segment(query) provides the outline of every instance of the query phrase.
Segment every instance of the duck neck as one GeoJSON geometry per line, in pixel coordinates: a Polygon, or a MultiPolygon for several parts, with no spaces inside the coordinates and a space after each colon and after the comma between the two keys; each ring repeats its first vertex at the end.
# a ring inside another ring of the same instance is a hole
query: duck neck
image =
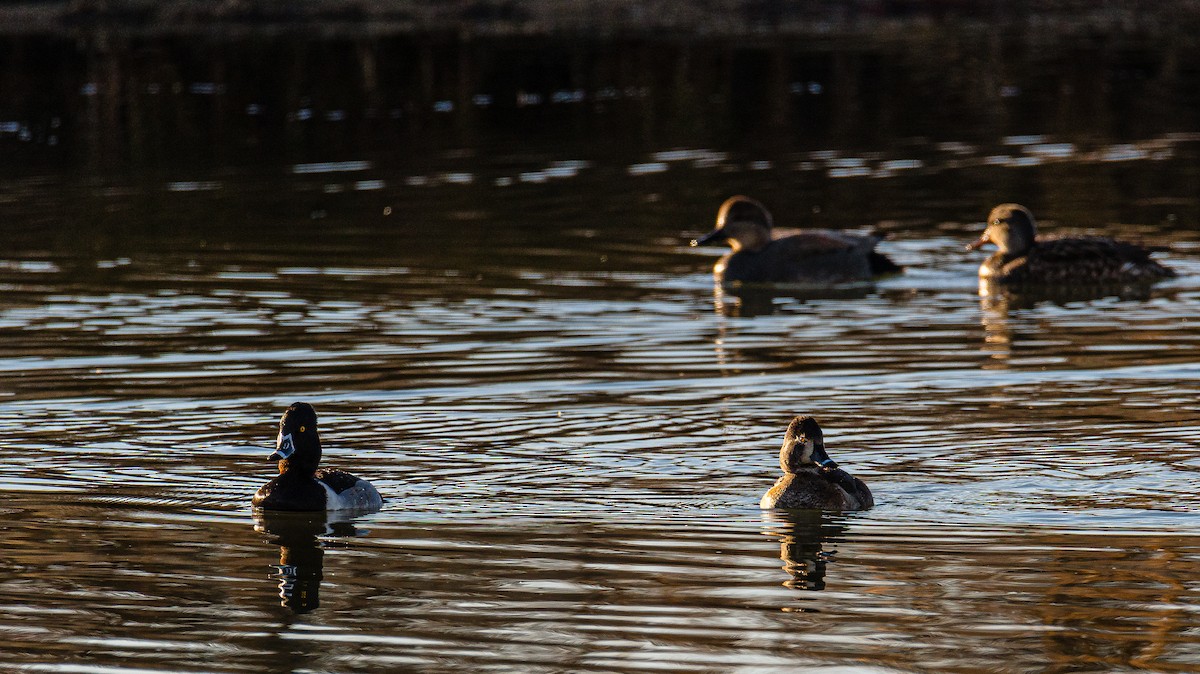
{"type": "Polygon", "coordinates": [[[288,459],[279,460],[278,465],[280,474],[286,476],[301,479],[310,479],[314,477],[320,460],[320,450],[318,449],[314,456],[298,456],[299,452],[288,459]]]}

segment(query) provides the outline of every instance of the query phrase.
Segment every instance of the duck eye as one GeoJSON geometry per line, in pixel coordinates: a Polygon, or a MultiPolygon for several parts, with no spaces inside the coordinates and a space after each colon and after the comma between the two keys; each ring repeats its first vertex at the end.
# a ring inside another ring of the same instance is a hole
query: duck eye
{"type": "Polygon", "coordinates": [[[302,426],[299,427],[299,431],[300,433],[304,433],[306,431],[306,427],[302,425],[302,426]]]}

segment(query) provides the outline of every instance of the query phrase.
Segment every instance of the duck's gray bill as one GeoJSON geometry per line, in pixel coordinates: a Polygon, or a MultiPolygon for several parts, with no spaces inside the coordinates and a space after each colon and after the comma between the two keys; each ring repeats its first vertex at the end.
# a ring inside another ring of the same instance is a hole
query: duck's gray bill
{"type": "Polygon", "coordinates": [[[812,460],[822,467],[830,470],[837,469],[838,465],[829,457],[825,450],[823,445],[818,444],[814,448],[812,454],[812,460]]]}
{"type": "Polygon", "coordinates": [[[294,453],[295,449],[291,434],[285,435],[281,433],[278,437],[276,450],[270,456],[268,460],[277,461],[289,458],[294,453]]]}

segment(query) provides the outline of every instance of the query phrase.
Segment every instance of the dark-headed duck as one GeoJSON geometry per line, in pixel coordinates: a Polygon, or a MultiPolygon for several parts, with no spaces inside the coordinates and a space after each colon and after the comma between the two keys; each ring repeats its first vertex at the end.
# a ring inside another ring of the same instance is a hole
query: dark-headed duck
{"type": "Polygon", "coordinates": [[[349,473],[334,469],[318,468],[322,452],[317,426],[317,417],[312,406],[299,401],[291,405],[281,417],[276,448],[270,459],[278,461],[279,475],[260,488],[253,497],[253,506],[270,510],[299,511],[360,510],[366,511],[377,510],[382,507],[382,497],[372,484],[349,473]]]}
{"type": "Polygon", "coordinates": [[[691,245],[701,245],[713,242],[726,242],[732,249],[714,265],[714,277],[720,283],[807,284],[829,284],[869,280],[878,275],[900,272],[902,268],[874,248],[883,237],[875,234],[864,235],[827,230],[805,230],[788,233],[774,232],[771,213],[757,200],[741,195],[728,198],[719,208],[714,230],[691,245]]]}

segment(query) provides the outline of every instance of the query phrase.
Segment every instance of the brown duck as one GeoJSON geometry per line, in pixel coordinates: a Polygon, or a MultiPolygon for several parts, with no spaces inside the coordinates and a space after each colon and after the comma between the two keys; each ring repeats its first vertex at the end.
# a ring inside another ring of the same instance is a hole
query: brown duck
{"type": "Polygon", "coordinates": [[[719,208],[714,230],[700,239],[692,242],[693,246],[726,241],[732,250],[721,258],[714,267],[714,278],[721,283],[827,284],[869,280],[878,275],[898,272],[903,269],[874,248],[883,237],[875,234],[863,235],[827,230],[806,230],[789,233],[773,232],[773,220],[769,211],[757,200],[741,195],[728,198],[719,208]]]}
{"type": "Polygon", "coordinates": [[[873,497],[866,484],[839,468],[826,452],[823,441],[823,433],[814,418],[797,416],[790,422],[780,452],[780,465],[785,474],[762,496],[760,507],[764,509],[779,508],[851,511],[868,509],[874,505],[873,497]]]}
{"type": "Polygon", "coordinates": [[[990,243],[1000,249],[984,261],[979,270],[980,282],[1006,285],[1095,285],[1137,283],[1148,283],[1175,276],[1175,272],[1150,258],[1150,254],[1156,250],[1102,236],[1037,237],[1034,217],[1028,209],[1017,203],[1000,204],[991,210],[985,231],[979,239],[967,246],[971,251],[990,243]]]}

